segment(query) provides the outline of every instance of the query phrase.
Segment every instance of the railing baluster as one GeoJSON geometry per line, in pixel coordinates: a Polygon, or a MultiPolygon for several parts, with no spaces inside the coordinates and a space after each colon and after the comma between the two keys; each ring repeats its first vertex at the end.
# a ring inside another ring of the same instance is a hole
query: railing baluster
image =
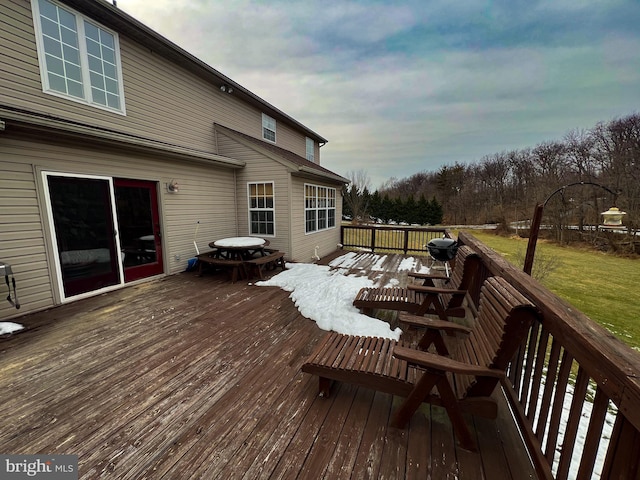
{"type": "Polygon", "coordinates": [[[541,401],[541,408],[538,417],[537,423],[534,429],[536,436],[541,444],[548,425],[549,425],[548,418],[558,367],[561,348],[560,342],[552,340],[552,346],[549,358],[545,380],[545,386],[541,401]]]}
{"type": "Polygon", "coordinates": [[[600,388],[597,388],[593,406],[591,411],[589,425],[583,450],[577,478],[589,478],[594,469],[595,462],[600,444],[605,419],[609,402],[608,398],[600,388]]]}
{"type": "Polygon", "coordinates": [[[618,415],[615,422],[603,468],[601,475],[601,479],[637,479],[640,473],[638,463],[638,458],[640,458],[640,434],[632,424],[622,415],[618,415]]]}
{"type": "Polygon", "coordinates": [[[588,374],[580,367],[578,372],[569,414],[564,434],[559,464],[556,479],[561,480],[567,479],[570,471],[574,448],[576,441],[577,433],[589,380],[588,374]]]}
{"type": "Polygon", "coordinates": [[[536,355],[536,360],[531,388],[531,394],[529,404],[529,409],[527,413],[527,418],[533,423],[537,409],[539,399],[539,395],[543,372],[543,368],[546,362],[546,357],[549,338],[548,332],[543,328],[541,329],[540,338],[536,355]]]}
{"type": "Polygon", "coordinates": [[[549,432],[544,450],[545,456],[549,465],[553,465],[554,458],[556,453],[556,448],[560,425],[567,385],[573,362],[573,358],[567,350],[563,350],[562,359],[560,363],[560,368],[556,385],[553,405],[551,413],[551,417],[549,423],[549,432]]]}

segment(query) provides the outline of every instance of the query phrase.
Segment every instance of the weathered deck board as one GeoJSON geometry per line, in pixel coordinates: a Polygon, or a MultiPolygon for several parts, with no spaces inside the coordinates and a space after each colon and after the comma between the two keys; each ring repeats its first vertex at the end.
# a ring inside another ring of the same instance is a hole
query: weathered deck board
{"type": "MultiPolygon", "coordinates": [[[[517,433],[504,432],[504,423],[473,420],[482,449],[478,455],[457,448],[448,418],[441,408],[423,405],[404,431],[387,426],[398,398],[345,384],[336,384],[329,400],[317,397],[317,379],[298,370],[324,332],[300,315],[285,291],[272,287],[260,287],[240,281],[233,285],[221,275],[183,274],[137,285],[21,318],[28,331],[0,340],[0,451],[7,453],[78,453],[81,478],[155,479],[192,478],[301,478],[353,479],[386,478],[531,478],[523,466],[525,455],[512,455],[517,433]]],[[[391,255],[386,263],[392,273],[403,257],[391,255]]]]}

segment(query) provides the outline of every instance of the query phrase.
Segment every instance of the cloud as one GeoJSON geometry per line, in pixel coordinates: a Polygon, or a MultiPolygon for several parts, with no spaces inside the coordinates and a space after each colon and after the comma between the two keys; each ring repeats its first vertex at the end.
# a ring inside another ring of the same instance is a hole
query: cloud
{"type": "Polygon", "coordinates": [[[640,3],[633,0],[458,0],[358,1],[283,0],[167,1],[118,0],[118,6],[218,70],[330,140],[321,152],[322,164],[340,174],[361,169],[369,171],[375,188],[391,176],[402,177],[457,161],[470,162],[500,151],[525,147],[562,137],[571,128],[587,128],[613,117],[632,113],[640,101],[640,3]]]}

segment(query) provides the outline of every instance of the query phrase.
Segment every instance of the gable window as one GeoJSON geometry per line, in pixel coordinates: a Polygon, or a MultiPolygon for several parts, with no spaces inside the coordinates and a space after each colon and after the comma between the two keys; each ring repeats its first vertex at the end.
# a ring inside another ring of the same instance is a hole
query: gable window
{"type": "Polygon", "coordinates": [[[305,232],[310,233],[336,227],[336,189],[317,185],[305,184],[305,232]]]}
{"type": "Polygon", "coordinates": [[[37,37],[37,45],[41,76],[44,92],[125,114],[118,36],[91,20],[78,13],[51,0],[32,0],[37,37]]]}
{"type": "Polygon", "coordinates": [[[276,120],[269,116],[263,113],[262,116],[262,122],[263,138],[267,140],[276,143],[276,120]]]}
{"type": "Polygon", "coordinates": [[[274,192],[274,186],[273,182],[268,182],[264,183],[248,183],[249,207],[249,230],[251,235],[275,235],[275,215],[274,192]]]}
{"type": "Polygon", "coordinates": [[[308,137],[306,137],[306,159],[312,162],[315,162],[315,155],[314,151],[315,149],[315,145],[314,140],[308,137]]]}

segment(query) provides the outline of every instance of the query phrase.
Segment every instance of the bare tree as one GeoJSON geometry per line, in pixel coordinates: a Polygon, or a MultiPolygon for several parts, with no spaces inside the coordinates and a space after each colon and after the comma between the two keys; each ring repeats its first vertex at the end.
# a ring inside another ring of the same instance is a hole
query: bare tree
{"type": "Polygon", "coordinates": [[[367,172],[363,169],[356,171],[349,171],[345,177],[351,182],[343,188],[343,197],[346,204],[352,215],[352,222],[357,223],[365,220],[367,211],[367,204],[368,196],[367,194],[370,190],[370,178],[367,172]]]}

